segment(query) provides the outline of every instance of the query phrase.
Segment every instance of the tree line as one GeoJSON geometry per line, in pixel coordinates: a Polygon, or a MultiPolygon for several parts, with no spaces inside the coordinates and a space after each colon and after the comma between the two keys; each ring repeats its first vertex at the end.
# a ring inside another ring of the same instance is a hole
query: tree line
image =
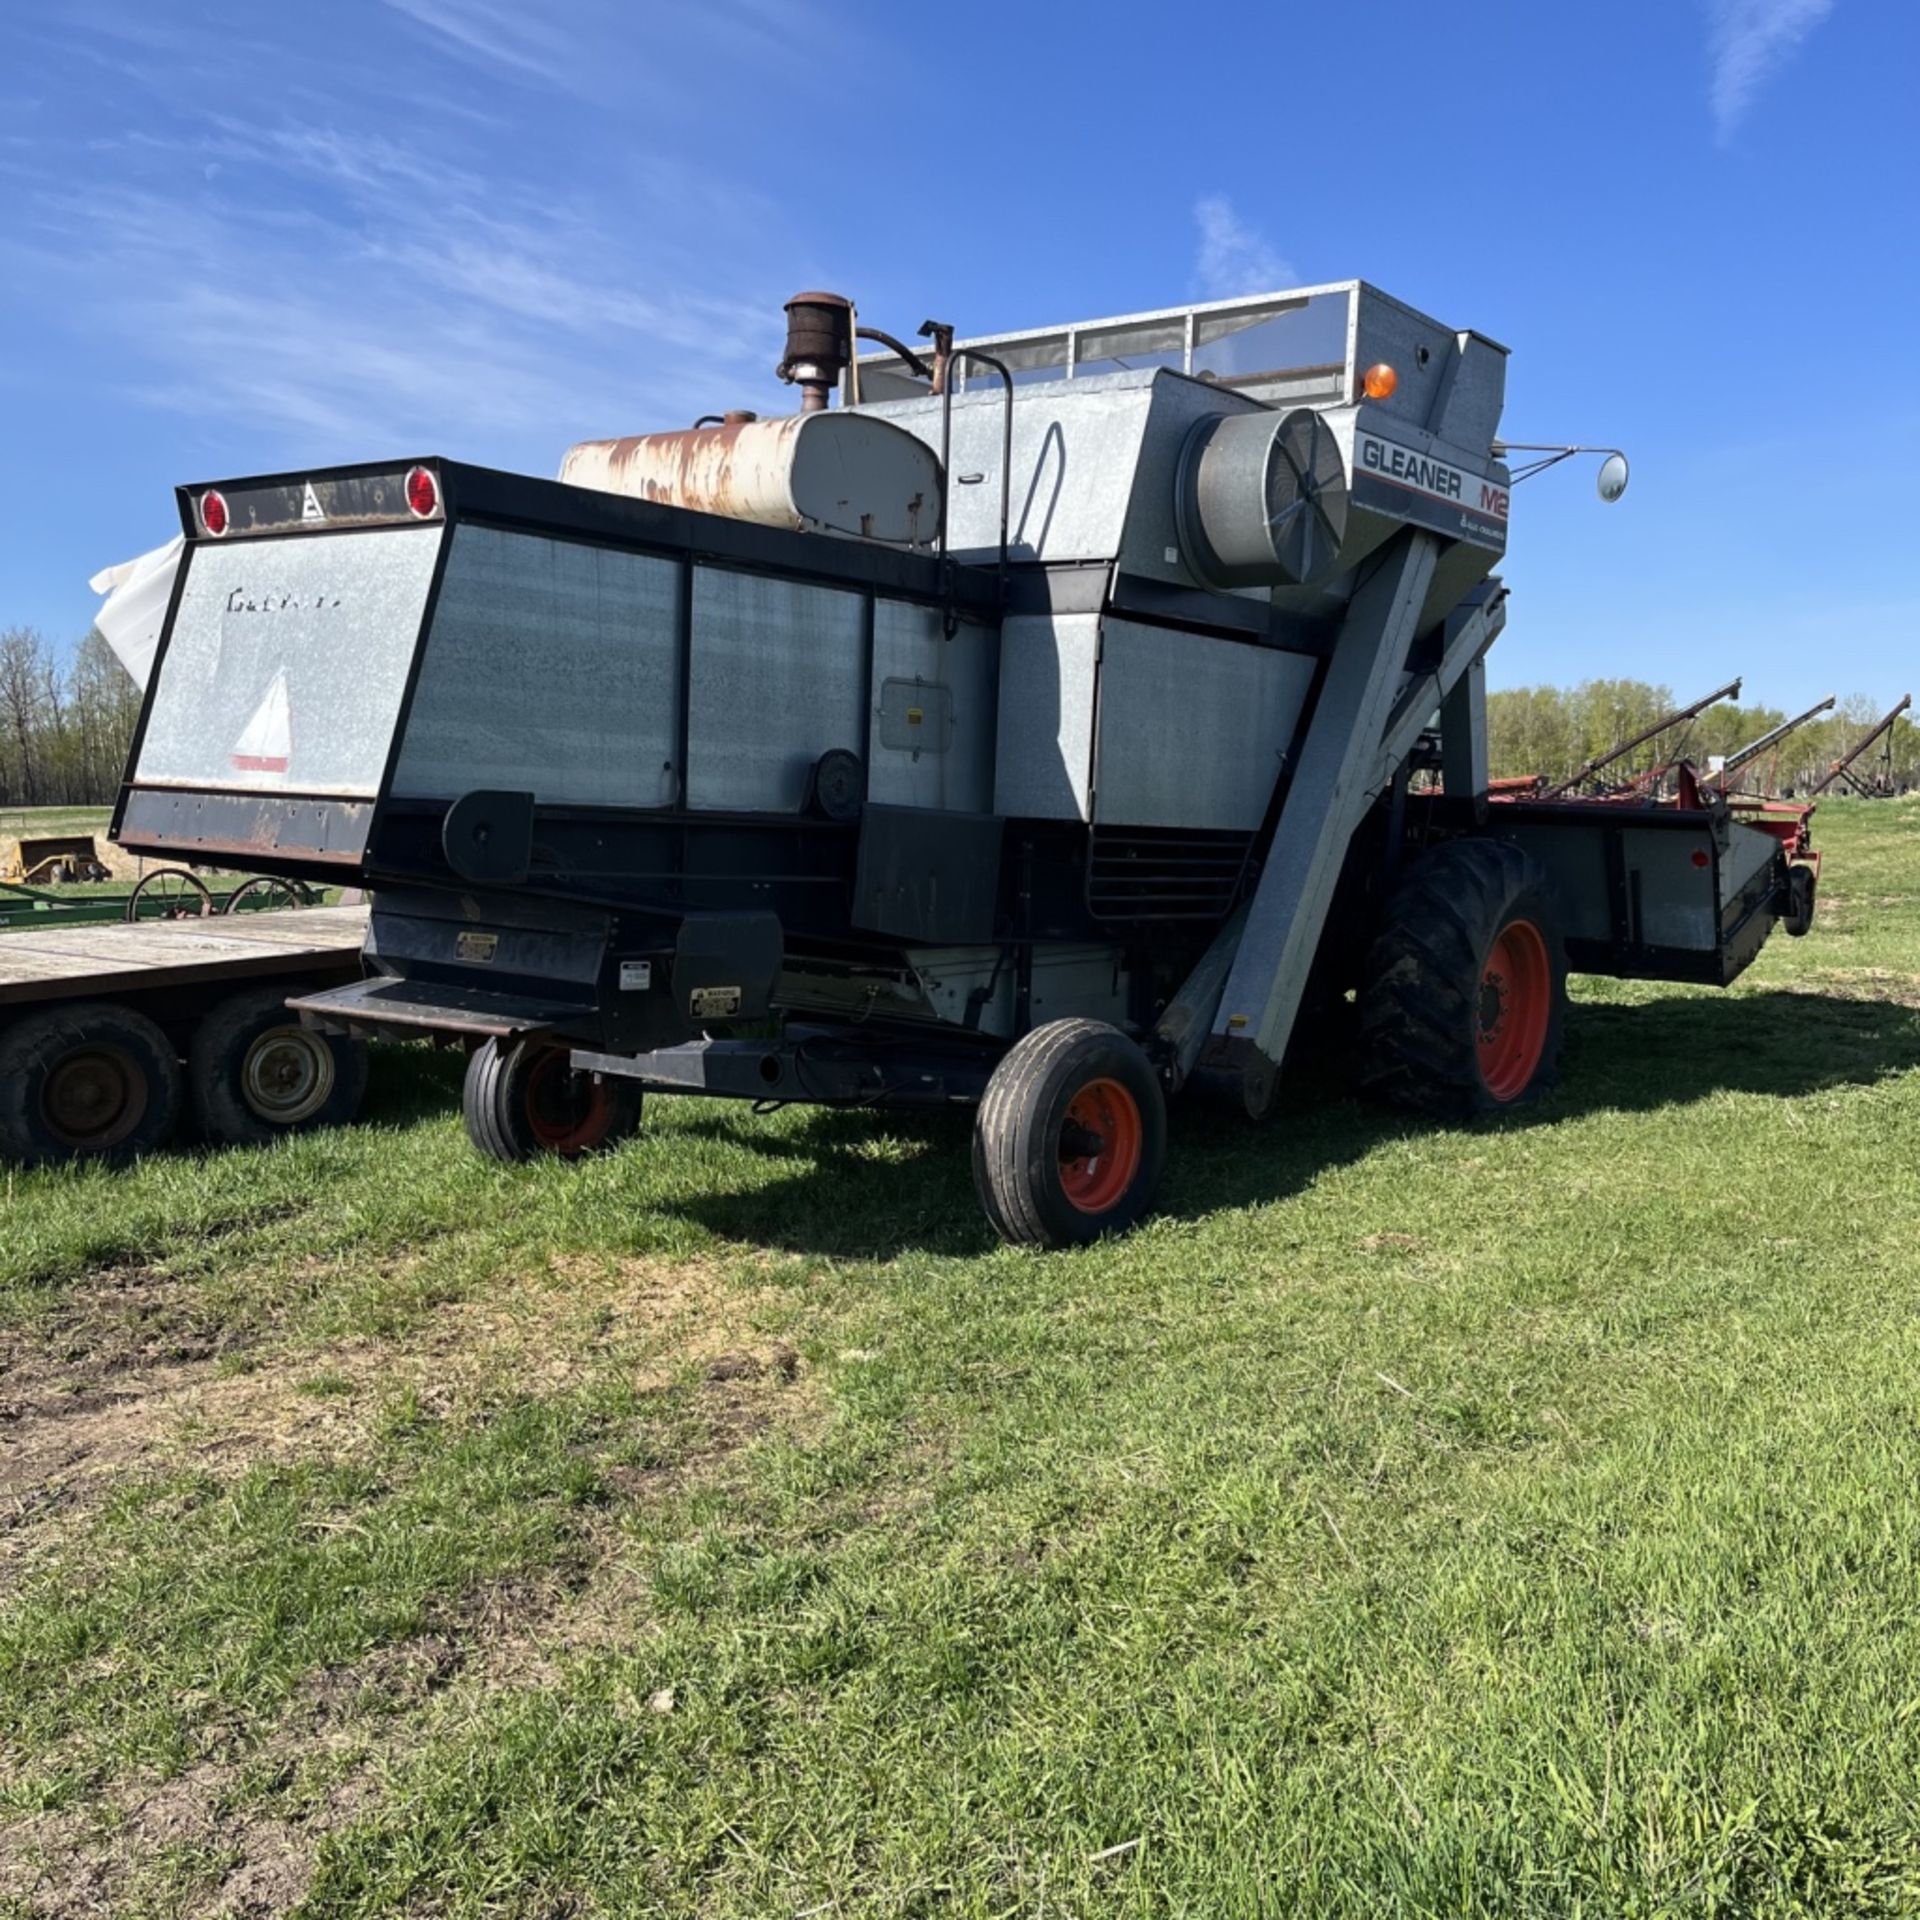
{"type": "Polygon", "coordinates": [[[0,634],[0,807],[106,804],[114,799],[141,704],[141,693],[97,630],[90,631],[63,668],[45,637],[32,628],[14,627],[0,634]]]}
{"type": "MultiPolygon", "coordinates": [[[[0,634],[0,806],[101,805],[114,799],[139,712],[141,694],[97,630],[90,631],[63,668],[47,640],[33,628],[15,627],[0,634]]],[[[1556,782],[1659,719],[1678,704],[1670,687],[1630,679],[1593,679],[1570,687],[1532,686],[1495,691],[1488,696],[1489,757],[1494,777],[1541,774],[1556,782]]],[[[1886,709],[1869,695],[1853,694],[1743,771],[1738,782],[1745,790],[1774,794],[1801,790],[1816,780],[1886,709]]],[[[1609,769],[1606,779],[1620,781],[1684,755],[1704,772],[1712,756],[1730,754],[1785,721],[1785,709],[1723,703],[1659,736],[1609,769]]],[[[1920,728],[1904,715],[1893,730],[1893,778],[1897,787],[1920,785],[1920,728]]],[[[1868,776],[1881,764],[1878,744],[1856,770],[1868,776]]]]}
{"type": "MultiPolygon", "coordinates": [[[[1551,782],[1563,780],[1613,746],[1645,730],[1680,704],[1670,687],[1629,679],[1594,679],[1570,687],[1534,686],[1495,691],[1488,696],[1489,762],[1494,778],[1542,774],[1551,782]]],[[[1856,692],[1741,770],[1734,782],[1743,791],[1777,795],[1801,791],[1819,779],[1893,704],[1856,692]]],[[[1608,768],[1600,779],[1612,785],[1685,756],[1703,774],[1714,756],[1728,756],[1791,718],[1786,709],[1724,702],[1664,732],[1608,768]]],[[[1920,784],[1920,728],[1904,715],[1893,728],[1893,784],[1897,790],[1920,784]]],[[[1854,772],[1870,782],[1881,767],[1882,743],[1877,743],[1855,766],[1854,772]]]]}

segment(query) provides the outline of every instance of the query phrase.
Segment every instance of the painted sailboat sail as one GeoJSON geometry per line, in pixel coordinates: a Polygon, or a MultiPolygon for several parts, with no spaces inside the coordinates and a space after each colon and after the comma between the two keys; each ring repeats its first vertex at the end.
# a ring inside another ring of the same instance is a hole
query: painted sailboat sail
{"type": "Polygon", "coordinates": [[[284,669],[277,674],[235,744],[230,759],[234,769],[245,772],[284,774],[288,770],[291,752],[291,712],[284,669]]]}

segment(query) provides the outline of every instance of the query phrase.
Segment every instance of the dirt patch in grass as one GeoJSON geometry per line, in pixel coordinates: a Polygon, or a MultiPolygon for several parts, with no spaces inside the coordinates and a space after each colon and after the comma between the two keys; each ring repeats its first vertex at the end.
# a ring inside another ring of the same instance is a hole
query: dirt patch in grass
{"type": "MultiPolygon", "coordinates": [[[[136,1895],[159,1896],[170,1909],[236,1920],[287,1914],[308,1891],[320,1840],[370,1807],[375,1797],[374,1750],[360,1709],[378,1682],[369,1660],[355,1675],[323,1674],[310,1695],[265,1742],[242,1754],[203,1759],[165,1780],[146,1775],[119,1782],[87,1806],[37,1814],[0,1833],[0,1908],[51,1917],[118,1912],[136,1895]]],[[[430,1674],[438,1669],[431,1646],[384,1649],[384,1666],[430,1674]]]]}
{"type": "Polygon", "coordinates": [[[192,1761],[168,1779],[142,1772],[111,1781],[85,1802],[0,1823],[0,1913],[64,1916],[151,1907],[221,1916],[285,1915],[306,1896],[325,1837],[374,1808],[384,1772],[453,1717],[502,1692],[559,1685],[572,1658],[633,1646],[651,1630],[652,1588],[620,1522],[623,1512],[709,1471],[770,1426],[808,1419],[801,1355],[755,1324],[778,1296],[709,1267],[559,1260],[506,1295],[440,1308],[391,1343],[357,1339],[325,1349],[251,1354],[253,1372],[222,1376],[217,1353],[153,1365],[132,1342],[111,1367],[102,1353],[74,1357],[82,1385],[59,1377],[72,1329],[40,1348],[16,1342],[13,1416],[0,1431],[0,1481],[20,1532],[36,1517],[70,1520],[120,1474],[154,1465],[349,1453],[374,1437],[381,1408],[405,1392],[452,1414],[501,1390],[557,1395],[602,1368],[618,1368],[639,1387],[689,1385],[695,1414],[686,1445],[657,1465],[599,1464],[612,1496],[559,1563],[474,1587],[448,1604],[425,1632],[312,1674],[269,1728],[216,1717],[196,1727],[192,1761]]]}
{"type": "Polygon", "coordinates": [[[1853,969],[1819,968],[1811,971],[1808,977],[1824,991],[1848,999],[1877,1001],[1912,1008],[1920,1008],[1920,976],[1877,968],[1857,968],[1853,969]]]}
{"type": "Polygon", "coordinates": [[[209,1467],[353,1455],[373,1442],[385,1412],[404,1395],[431,1417],[456,1417],[504,1394],[542,1397],[564,1391],[592,1373],[616,1368],[639,1390],[664,1387],[689,1368],[712,1371],[720,1382],[792,1379],[798,1354],[755,1329],[779,1297],[773,1290],[730,1282],[717,1266],[555,1256],[545,1272],[481,1299],[443,1305],[395,1339],[354,1338],[324,1347],[270,1349],[253,1333],[224,1334],[187,1283],[153,1267],[109,1270],[53,1322],[0,1338],[0,1568],[31,1524],[89,1503],[120,1475],[155,1467],[209,1467]]]}

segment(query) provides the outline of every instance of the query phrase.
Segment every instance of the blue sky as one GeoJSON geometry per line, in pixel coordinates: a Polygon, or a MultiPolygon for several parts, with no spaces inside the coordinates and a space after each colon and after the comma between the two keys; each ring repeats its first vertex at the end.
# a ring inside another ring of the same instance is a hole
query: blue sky
{"type": "Polygon", "coordinates": [[[1314,4],[970,8],[936,32],[926,10],[824,0],[247,0],[55,0],[0,7],[0,621],[73,641],[92,615],[86,576],[169,535],[175,482],[428,451],[547,474],[574,438],[675,425],[728,405],[790,406],[771,376],[790,292],[827,285],[899,333],[933,314],[974,333],[1354,275],[1512,347],[1506,431],[1512,438],[1619,442],[1635,462],[1626,501],[1600,507],[1587,469],[1534,479],[1515,496],[1512,621],[1492,660],[1496,683],[1638,673],[1695,693],[1744,671],[1749,698],[1798,705],[1836,687],[1889,702],[1920,676],[1912,475],[1920,432],[1919,7],[1905,0],[1314,0],[1314,4]]]}

